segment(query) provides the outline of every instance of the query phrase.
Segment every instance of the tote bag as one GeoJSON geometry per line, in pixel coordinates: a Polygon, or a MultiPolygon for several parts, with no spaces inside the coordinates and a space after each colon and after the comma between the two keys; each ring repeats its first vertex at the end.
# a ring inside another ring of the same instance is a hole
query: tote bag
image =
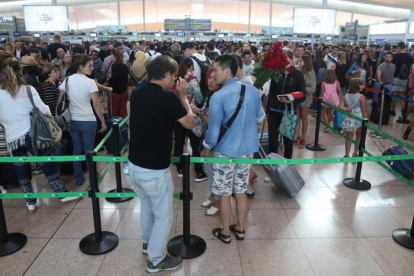
{"type": "Polygon", "coordinates": [[[280,133],[291,140],[293,140],[296,125],[297,121],[297,116],[294,112],[294,107],[293,102],[290,103],[291,107],[291,111],[289,113],[288,107],[286,104],[283,117],[280,125],[279,128],[280,133]]]}

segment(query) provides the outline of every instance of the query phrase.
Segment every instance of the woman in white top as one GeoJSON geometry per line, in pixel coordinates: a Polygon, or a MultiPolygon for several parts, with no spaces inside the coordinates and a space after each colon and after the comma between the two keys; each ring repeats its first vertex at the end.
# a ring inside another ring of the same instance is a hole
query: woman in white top
{"type": "MultiPolygon", "coordinates": [[[[0,81],[0,123],[4,126],[7,145],[7,147],[12,156],[25,156],[29,153],[34,154],[29,133],[30,127],[30,113],[34,109],[29,99],[24,76],[23,76],[21,64],[14,56],[9,53],[4,51],[0,51],[0,72],[2,75],[0,81]]],[[[60,178],[60,175],[54,163],[38,163],[44,173],[54,192],[66,192],[66,188],[60,178]]],[[[24,193],[32,193],[33,189],[31,182],[31,172],[30,163],[14,163],[14,167],[19,180],[20,187],[24,193]]],[[[42,102],[37,91],[33,87],[29,86],[33,97],[34,103],[43,114],[51,116],[50,108],[42,102]]],[[[36,210],[36,198],[27,198],[27,204],[29,213],[34,213],[36,210]]],[[[61,198],[61,203],[68,203],[78,201],[83,198],[78,197],[74,198],[61,198]]]]}
{"type": "MultiPolygon", "coordinates": [[[[65,90],[66,80],[68,83],[68,93],[70,102],[69,107],[71,115],[70,133],[73,141],[73,155],[80,155],[84,152],[87,153],[93,150],[97,124],[90,101],[92,100],[94,108],[101,122],[101,132],[107,131],[107,127],[103,115],[102,109],[98,97],[98,89],[95,81],[87,77],[87,75],[91,75],[93,70],[93,63],[91,58],[84,54],[80,54],[74,61],[74,65],[77,69],[77,73],[67,77],[60,87],[61,90],[65,90]]],[[[82,185],[85,180],[83,173],[81,162],[73,162],[75,181],[77,185],[82,185]]]]}

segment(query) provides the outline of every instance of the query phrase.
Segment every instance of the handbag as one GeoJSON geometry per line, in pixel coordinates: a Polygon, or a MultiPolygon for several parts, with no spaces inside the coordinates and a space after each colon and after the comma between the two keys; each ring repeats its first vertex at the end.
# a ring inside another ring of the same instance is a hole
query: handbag
{"type": "Polygon", "coordinates": [[[195,120],[195,125],[191,130],[197,137],[201,137],[203,136],[204,124],[200,117],[201,116],[196,116],[194,120],[195,120]]]}
{"type": "Polygon", "coordinates": [[[361,72],[362,71],[358,72],[352,75],[346,74],[346,80],[349,81],[352,79],[356,78],[360,78],[361,76],[361,72]]]}
{"type": "MultiPolygon", "coordinates": [[[[345,116],[344,120],[341,126],[343,132],[356,132],[356,130],[360,127],[355,119],[348,116],[345,116]]],[[[360,95],[358,98],[350,107],[353,108],[353,106],[358,102],[360,95]]],[[[353,111],[352,109],[352,114],[355,115],[354,109],[353,111]]],[[[347,94],[345,97],[345,102],[347,99],[347,94]]]]}
{"type": "Polygon", "coordinates": [[[69,127],[71,119],[71,114],[69,108],[70,103],[69,96],[69,86],[68,81],[69,77],[67,77],[65,81],[65,89],[64,94],[59,97],[56,107],[55,118],[56,121],[63,130],[69,130],[70,127],[69,127]]]}
{"type": "Polygon", "coordinates": [[[285,104],[285,109],[281,124],[280,124],[279,128],[279,132],[284,136],[290,139],[291,140],[293,140],[295,130],[297,121],[297,116],[294,112],[294,108],[293,101],[291,101],[291,109],[290,113],[289,113],[287,104],[286,106],[285,104]]]}

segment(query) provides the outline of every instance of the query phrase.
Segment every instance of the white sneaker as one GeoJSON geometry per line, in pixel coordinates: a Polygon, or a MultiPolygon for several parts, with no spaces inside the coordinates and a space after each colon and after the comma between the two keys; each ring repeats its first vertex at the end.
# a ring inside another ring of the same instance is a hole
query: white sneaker
{"type": "Polygon", "coordinates": [[[203,208],[207,208],[211,207],[211,206],[213,203],[213,201],[210,201],[208,198],[206,201],[201,204],[201,205],[203,208]]]}
{"type": "Polygon", "coordinates": [[[270,183],[271,182],[271,178],[268,176],[267,175],[264,179],[265,184],[266,183],[270,183]]]}
{"type": "Polygon", "coordinates": [[[0,185],[0,190],[2,194],[3,192],[3,194],[7,193],[7,190],[5,189],[0,185]]]}
{"type": "Polygon", "coordinates": [[[29,205],[27,202],[28,213],[29,212],[31,214],[35,213],[37,209],[36,204],[29,205]]]}
{"type": "Polygon", "coordinates": [[[72,203],[77,202],[83,199],[83,197],[64,197],[66,198],[61,198],[60,200],[62,205],[67,204],[68,204],[72,203]]]}
{"type": "Polygon", "coordinates": [[[207,210],[205,212],[205,216],[214,216],[219,214],[219,209],[213,206],[212,206],[207,210]]]}

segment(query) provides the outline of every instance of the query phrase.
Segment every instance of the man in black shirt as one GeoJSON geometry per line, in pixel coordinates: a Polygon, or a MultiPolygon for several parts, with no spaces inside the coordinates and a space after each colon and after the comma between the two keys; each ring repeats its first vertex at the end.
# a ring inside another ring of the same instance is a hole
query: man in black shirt
{"type": "Polygon", "coordinates": [[[99,58],[103,63],[104,61],[104,59],[109,56],[111,55],[111,50],[108,49],[107,42],[103,41],[100,44],[99,58]]]}
{"type": "MultiPolygon", "coordinates": [[[[413,64],[413,58],[410,54],[406,53],[406,46],[404,42],[400,42],[398,45],[398,53],[394,54],[392,62],[396,66],[395,70],[393,88],[392,87],[393,92],[392,93],[401,97],[406,97],[405,93],[404,95],[410,74],[411,67],[413,64]]],[[[392,102],[392,106],[391,110],[390,115],[396,115],[395,109],[397,102],[393,97],[392,102]]],[[[402,113],[404,109],[404,102],[400,100],[401,107],[402,113]]]]}
{"type": "Polygon", "coordinates": [[[62,48],[66,53],[67,49],[65,45],[61,44],[61,36],[57,34],[55,35],[54,36],[54,40],[55,42],[49,45],[48,50],[49,55],[49,59],[52,60],[56,58],[57,56],[57,49],[62,48]]]}
{"type": "Polygon", "coordinates": [[[42,39],[40,38],[36,38],[35,41],[35,46],[30,47],[33,49],[34,48],[40,49],[39,50],[41,54],[42,59],[46,62],[48,62],[49,56],[47,50],[45,50],[42,46],[42,39]]]}
{"type": "Polygon", "coordinates": [[[154,58],[146,67],[149,84],[132,92],[130,104],[130,126],[129,173],[127,177],[129,184],[137,194],[141,201],[141,225],[143,245],[143,254],[148,254],[147,271],[151,273],[163,270],[172,270],[181,266],[183,260],[179,257],[171,257],[166,254],[166,246],[173,219],[173,185],[170,169],[172,146],[173,127],[176,120],[189,130],[194,127],[194,119],[187,101],[186,96],[188,85],[186,81],[182,79],[177,80],[176,87],[179,97],[174,93],[170,91],[177,77],[178,65],[170,56],[161,55],[154,58]]]}

